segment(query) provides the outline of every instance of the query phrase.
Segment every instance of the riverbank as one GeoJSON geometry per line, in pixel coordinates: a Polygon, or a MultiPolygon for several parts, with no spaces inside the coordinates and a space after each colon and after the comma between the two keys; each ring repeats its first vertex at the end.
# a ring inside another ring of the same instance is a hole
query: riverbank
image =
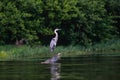
{"type": "Polygon", "coordinates": [[[5,61],[20,60],[37,60],[51,57],[52,56],[57,53],[62,53],[62,57],[76,57],[82,55],[107,55],[105,56],[112,55],[110,56],[120,55],[120,40],[118,39],[116,40],[112,40],[105,43],[95,44],[97,45],[87,47],[75,46],[57,46],[54,52],[51,53],[49,49],[49,46],[32,46],[32,47],[24,45],[21,46],[9,45],[0,46],[0,61],[5,61]]]}

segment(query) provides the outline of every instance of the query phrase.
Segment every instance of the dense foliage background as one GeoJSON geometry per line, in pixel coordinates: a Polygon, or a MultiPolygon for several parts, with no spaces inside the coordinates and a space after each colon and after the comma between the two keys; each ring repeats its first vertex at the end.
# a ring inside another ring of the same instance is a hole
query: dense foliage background
{"type": "Polygon", "coordinates": [[[120,0],[0,0],[0,44],[14,44],[16,40],[18,40],[23,39],[21,38],[27,39],[30,44],[32,43],[36,44],[47,45],[49,44],[50,40],[54,35],[53,29],[54,30],[55,28],[59,28],[63,29],[59,32],[59,40],[58,44],[65,45],[74,45],[79,44],[85,46],[90,45],[101,42],[108,41],[109,39],[118,38],[120,37],[120,10],[120,0]]]}

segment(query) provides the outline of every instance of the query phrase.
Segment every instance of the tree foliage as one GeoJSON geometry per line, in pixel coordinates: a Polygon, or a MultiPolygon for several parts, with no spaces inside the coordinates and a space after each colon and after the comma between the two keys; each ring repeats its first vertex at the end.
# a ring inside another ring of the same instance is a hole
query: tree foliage
{"type": "Polygon", "coordinates": [[[120,32],[119,27],[120,9],[119,0],[69,0],[1,0],[0,3],[0,44],[11,44],[15,43],[16,40],[19,40],[23,38],[27,39],[29,42],[34,43],[49,44],[50,39],[54,36],[53,30],[56,28],[61,28],[62,30],[60,33],[60,39],[58,43],[62,45],[74,44],[78,44],[86,46],[87,45],[91,45],[98,42],[106,41],[114,37],[119,36],[120,32]],[[113,18],[110,17],[112,16],[113,18]]]}

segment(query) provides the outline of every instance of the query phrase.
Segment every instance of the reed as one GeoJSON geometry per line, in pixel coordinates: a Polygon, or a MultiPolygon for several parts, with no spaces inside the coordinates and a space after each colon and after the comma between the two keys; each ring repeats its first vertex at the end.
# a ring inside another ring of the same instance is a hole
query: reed
{"type": "Polygon", "coordinates": [[[0,60],[6,60],[4,61],[9,60],[37,60],[47,58],[52,56],[57,53],[62,53],[62,57],[76,57],[82,55],[91,55],[95,54],[108,55],[112,54],[113,55],[120,55],[120,39],[115,39],[117,40],[111,40],[105,43],[102,43],[87,47],[83,47],[78,45],[79,46],[57,46],[54,52],[50,52],[49,47],[50,46],[32,46],[32,47],[25,45],[20,46],[10,45],[0,46],[0,60]]]}

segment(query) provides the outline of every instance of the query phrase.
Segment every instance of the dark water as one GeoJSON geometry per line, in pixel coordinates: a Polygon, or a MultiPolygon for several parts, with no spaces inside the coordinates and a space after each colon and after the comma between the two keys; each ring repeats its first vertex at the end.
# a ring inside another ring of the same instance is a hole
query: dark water
{"type": "Polygon", "coordinates": [[[71,58],[62,58],[59,62],[59,63],[49,65],[47,64],[40,64],[41,61],[40,60],[36,61],[2,61],[0,63],[0,80],[120,80],[120,56],[112,56],[114,57],[109,56],[105,57],[106,56],[99,57],[101,56],[90,57],[92,56],[79,56],[81,57],[71,58]]]}

